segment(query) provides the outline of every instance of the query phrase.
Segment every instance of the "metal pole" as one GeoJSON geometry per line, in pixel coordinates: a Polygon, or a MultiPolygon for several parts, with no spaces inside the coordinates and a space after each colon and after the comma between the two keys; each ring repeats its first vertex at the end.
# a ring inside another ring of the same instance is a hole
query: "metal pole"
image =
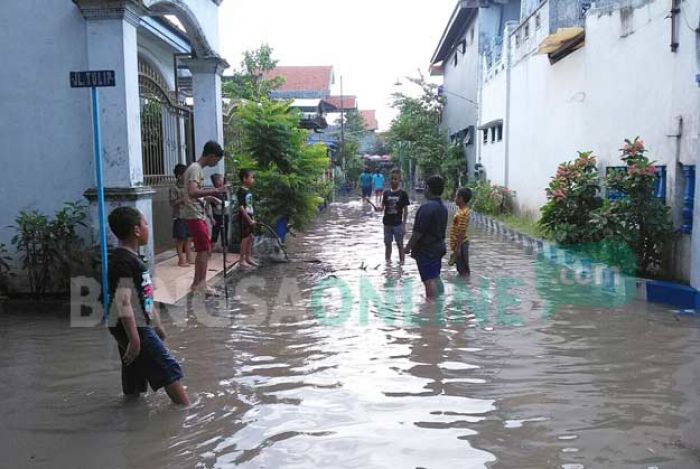
{"type": "Polygon", "coordinates": [[[93,132],[96,175],[96,188],[98,208],[99,230],[101,253],[101,277],[102,295],[103,315],[102,320],[104,324],[108,315],[109,300],[108,279],[107,245],[104,188],[102,158],[101,135],[99,96],[98,90],[95,86],[91,88],[92,102],[93,132]]]}
{"type": "Polygon", "coordinates": [[[346,157],[345,153],[344,124],[344,108],[343,85],[343,78],[341,75],[340,80],[340,97],[341,119],[341,163],[344,174],[346,169],[346,163],[345,159],[346,157]]]}

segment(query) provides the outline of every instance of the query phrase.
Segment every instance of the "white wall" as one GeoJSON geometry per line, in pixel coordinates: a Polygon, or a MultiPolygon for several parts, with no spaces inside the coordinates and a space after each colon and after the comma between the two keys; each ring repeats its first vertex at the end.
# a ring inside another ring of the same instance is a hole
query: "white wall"
{"type": "Polygon", "coordinates": [[[68,201],[84,200],[82,194],[89,187],[94,185],[90,92],[86,89],[70,89],[69,84],[69,71],[86,70],[87,60],[85,23],[79,9],[69,0],[25,0],[4,3],[0,17],[0,43],[4,44],[3,65],[0,69],[0,99],[3,109],[3,118],[0,127],[0,158],[5,169],[0,174],[0,241],[8,245],[13,231],[6,228],[14,219],[20,210],[34,209],[51,214],[68,201]]]}
{"type": "MultiPolygon", "coordinates": [[[[510,136],[510,187],[518,192],[518,204],[524,212],[535,214],[546,199],[544,190],[559,163],[576,157],[577,151],[593,150],[603,166],[621,164],[618,151],[624,139],[639,136],[644,140],[652,158],[667,166],[668,202],[673,201],[679,189],[675,187],[676,175],[676,153],[680,162],[687,164],[694,162],[697,147],[699,98],[695,82],[695,35],[680,20],[680,46],[677,53],[670,52],[670,23],[665,17],[668,13],[668,1],[656,0],[634,10],[629,21],[623,24],[619,11],[590,11],[587,17],[585,46],[551,66],[546,55],[533,55],[547,28],[547,14],[542,14],[542,28],[535,37],[516,48],[512,35],[513,57],[511,96],[510,136]],[[675,138],[667,137],[675,132],[676,116],[683,116],[683,135],[678,149],[675,138]]],[[[481,122],[486,122],[503,109],[504,85],[502,77],[483,83],[481,122]]],[[[482,150],[482,162],[492,171],[498,171],[497,156],[486,145],[482,150]]],[[[686,1],[682,5],[688,18],[698,18],[699,3],[686,1]]]]}
{"type": "Polygon", "coordinates": [[[507,122],[505,122],[506,108],[506,71],[503,61],[484,73],[485,78],[482,88],[482,95],[480,109],[480,124],[486,123],[500,119],[504,120],[503,141],[491,143],[490,138],[488,143],[484,144],[482,131],[478,131],[477,139],[479,146],[479,158],[484,170],[485,176],[492,184],[505,185],[505,135],[507,122]]]}

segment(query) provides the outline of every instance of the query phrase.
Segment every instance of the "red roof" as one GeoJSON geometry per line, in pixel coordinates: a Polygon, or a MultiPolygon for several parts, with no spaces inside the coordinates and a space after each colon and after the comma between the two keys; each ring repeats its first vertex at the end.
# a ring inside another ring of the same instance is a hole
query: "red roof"
{"type": "Polygon", "coordinates": [[[265,78],[270,79],[278,77],[283,77],[286,82],[277,90],[282,92],[305,91],[329,91],[333,80],[333,66],[279,66],[271,71],[265,73],[265,78]]]}
{"type": "Polygon", "coordinates": [[[357,109],[357,96],[347,95],[342,97],[342,104],[340,96],[330,96],[323,100],[340,110],[341,108],[345,110],[357,109]]]}
{"type": "Polygon", "coordinates": [[[374,131],[378,129],[378,123],[376,117],[375,110],[361,110],[360,113],[363,119],[365,124],[365,128],[370,131],[374,131]]]}

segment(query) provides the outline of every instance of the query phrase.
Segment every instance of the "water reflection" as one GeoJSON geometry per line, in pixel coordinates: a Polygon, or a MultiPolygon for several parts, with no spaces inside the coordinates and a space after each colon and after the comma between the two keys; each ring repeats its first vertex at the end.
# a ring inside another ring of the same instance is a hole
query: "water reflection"
{"type": "Polygon", "coordinates": [[[450,271],[444,274],[444,303],[426,304],[413,260],[402,266],[383,262],[381,217],[357,201],[333,205],[312,231],[291,241],[292,263],[267,266],[253,274],[231,277],[232,301],[184,304],[170,311],[177,323],[170,325],[170,346],[183,364],[188,392],[197,399],[191,409],[177,411],[162,394],[126,404],[121,399],[116,351],[105,330],[69,329],[64,316],[5,308],[0,317],[0,393],[0,448],[8,467],[182,467],[377,468],[668,467],[696,467],[698,357],[700,350],[697,321],[689,317],[676,318],[665,309],[634,302],[617,308],[565,307],[548,315],[536,281],[535,258],[514,245],[472,229],[472,277],[466,281],[450,271]],[[351,300],[347,316],[339,316],[341,291],[334,287],[322,292],[316,310],[311,302],[320,282],[329,279],[349,291],[351,300]],[[200,320],[203,311],[221,327],[205,327],[200,320]],[[341,317],[334,326],[321,320],[341,317]]]}

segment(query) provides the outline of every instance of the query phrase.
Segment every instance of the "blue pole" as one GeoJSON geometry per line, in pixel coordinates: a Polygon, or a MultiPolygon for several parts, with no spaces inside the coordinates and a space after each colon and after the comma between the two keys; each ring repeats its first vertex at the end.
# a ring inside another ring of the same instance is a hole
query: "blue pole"
{"type": "Polygon", "coordinates": [[[99,230],[101,253],[101,275],[102,297],[103,312],[102,321],[106,322],[108,311],[109,301],[107,251],[107,241],[104,190],[102,159],[101,136],[101,130],[99,108],[99,96],[97,87],[91,87],[92,103],[93,131],[96,175],[96,187],[98,208],[99,230]]]}

